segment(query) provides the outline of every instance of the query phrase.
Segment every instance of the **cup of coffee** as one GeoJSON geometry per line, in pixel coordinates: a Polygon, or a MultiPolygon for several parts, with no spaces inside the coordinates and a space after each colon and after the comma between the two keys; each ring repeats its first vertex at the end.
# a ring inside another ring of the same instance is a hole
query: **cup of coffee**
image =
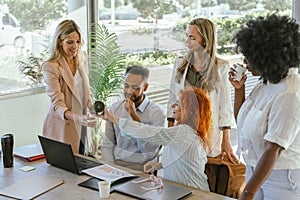
{"type": "Polygon", "coordinates": [[[237,63],[236,65],[235,63],[235,69],[236,73],[235,76],[235,80],[240,81],[242,79],[243,75],[243,72],[244,74],[247,70],[246,67],[243,66],[237,63]]]}
{"type": "Polygon", "coordinates": [[[101,114],[104,110],[105,106],[103,102],[101,101],[95,101],[94,106],[94,108],[95,112],[101,114]]]}
{"type": "Polygon", "coordinates": [[[1,142],[3,157],[3,163],[5,168],[13,167],[13,151],[14,141],[13,134],[6,134],[1,137],[1,142]]]}
{"type": "Polygon", "coordinates": [[[99,198],[108,198],[110,195],[110,183],[106,181],[100,181],[98,182],[99,194],[99,198]]]}

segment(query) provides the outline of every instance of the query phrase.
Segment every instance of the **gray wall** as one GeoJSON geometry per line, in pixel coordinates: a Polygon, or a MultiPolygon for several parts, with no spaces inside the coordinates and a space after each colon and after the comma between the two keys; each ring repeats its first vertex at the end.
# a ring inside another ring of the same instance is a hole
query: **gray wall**
{"type": "Polygon", "coordinates": [[[42,133],[42,126],[45,115],[49,105],[49,99],[45,92],[31,95],[21,96],[13,98],[5,99],[0,99],[0,135],[7,133],[14,133],[15,146],[20,146],[34,143],[38,142],[37,135],[42,133]]]}

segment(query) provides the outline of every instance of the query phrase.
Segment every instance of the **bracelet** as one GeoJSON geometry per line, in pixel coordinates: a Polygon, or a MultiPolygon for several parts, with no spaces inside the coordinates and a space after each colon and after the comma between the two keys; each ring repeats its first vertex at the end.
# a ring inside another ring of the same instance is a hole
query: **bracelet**
{"type": "Polygon", "coordinates": [[[229,126],[224,126],[219,128],[222,130],[227,129],[231,129],[231,127],[229,126]]]}

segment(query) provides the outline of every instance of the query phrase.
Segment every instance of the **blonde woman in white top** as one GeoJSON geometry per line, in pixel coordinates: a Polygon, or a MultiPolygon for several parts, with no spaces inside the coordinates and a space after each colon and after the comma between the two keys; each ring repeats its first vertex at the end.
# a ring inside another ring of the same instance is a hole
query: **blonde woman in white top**
{"type": "Polygon", "coordinates": [[[169,98],[167,108],[167,115],[170,127],[173,123],[172,112],[172,105],[176,100],[180,90],[187,86],[192,86],[200,88],[208,94],[212,101],[213,123],[214,132],[211,151],[209,155],[211,157],[215,157],[221,153],[228,156],[229,160],[233,161],[235,157],[231,146],[229,133],[231,127],[235,126],[235,122],[233,112],[230,93],[230,84],[227,78],[229,70],[229,63],[226,61],[216,57],[216,39],[215,26],[210,20],[202,18],[197,18],[190,22],[187,28],[186,37],[186,44],[188,48],[188,53],[183,57],[178,57],[175,61],[171,80],[169,98]]]}

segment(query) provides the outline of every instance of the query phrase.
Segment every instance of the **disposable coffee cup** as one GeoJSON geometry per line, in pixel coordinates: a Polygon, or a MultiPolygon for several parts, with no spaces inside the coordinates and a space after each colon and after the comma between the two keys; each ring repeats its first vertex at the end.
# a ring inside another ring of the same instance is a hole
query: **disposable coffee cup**
{"type": "Polygon", "coordinates": [[[3,160],[4,168],[14,167],[13,166],[13,151],[14,141],[13,134],[6,134],[1,137],[1,144],[3,155],[3,160]]]}
{"type": "Polygon", "coordinates": [[[99,194],[99,198],[109,198],[110,194],[110,183],[106,181],[100,181],[98,182],[99,194]]]}
{"type": "Polygon", "coordinates": [[[243,72],[244,74],[247,70],[246,67],[243,66],[239,64],[235,64],[236,68],[235,66],[236,73],[235,76],[235,80],[240,81],[242,79],[243,75],[243,72]]]}

